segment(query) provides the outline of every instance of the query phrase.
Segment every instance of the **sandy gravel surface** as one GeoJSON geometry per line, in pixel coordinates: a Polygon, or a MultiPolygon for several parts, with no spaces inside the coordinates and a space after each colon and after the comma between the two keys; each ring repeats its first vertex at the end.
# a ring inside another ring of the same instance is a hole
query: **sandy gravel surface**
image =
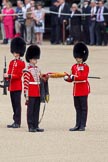
{"type": "MultiPolygon", "coordinates": [[[[91,93],[89,96],[89,106],[87,127],[85,132],[68,132],[69,128],[75,126],[75,112],[73,104],[72,91],[72,84],[64,82],[62,78],[60,79],[49,79],[50,97],[50,101],[47,105],[44,117],[40,126],[45,129],[45,133],[29,133],[27,129],[26,116],[26,110],[25,101],[22,92],[22,124],[20,129],[10,129],[6,128],[6,124],[10,124],[13,122],[12,117],[12,110],[11,106],[9,92],[7,96],[2,96],[2,89],[0,89],[0,162],[108,162],[108,71],[108,47],[89,47],[89,57],[87,63],[90,67],[90,72],[89,76],[99,76],[102,78],[99,80],[93,79],[89,79],[91,87],[91,93]]],[[[41,69],[43,73],[59,71],[60,72],[70,72],[71,65],[75,63],[75,61],[72,55],[72,50],[73,46],[52,45],[52,46],[48,43],[44,43],[41,47],[41,60],[39,60],[38,65],[41,69]]],[[[7,58],[7,64],[13,58],[9,50],[9,45],[0,45],[0,80],[2,80],[3,62],[4,56],[8,57],[7,58]]],[[[43,105],[41,105],[41,114],[43,109],[43,105]]]]}

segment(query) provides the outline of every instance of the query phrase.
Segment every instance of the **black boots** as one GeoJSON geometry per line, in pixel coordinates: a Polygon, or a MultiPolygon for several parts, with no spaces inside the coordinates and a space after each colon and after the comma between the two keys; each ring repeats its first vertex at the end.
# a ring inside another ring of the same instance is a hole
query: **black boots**
{"type": "Polygon", "coordinates": [[[2,43],[0,44],[8,44],[8,39],[4,39],[2,43]]]}
{"type": "Polygon", "coordinates": [[[79,129],[79,127],[77,126],[74,127],[69,129],[69,131],[78,131],[79,129]]]}
{"type": "Polygon", "coordinates": [[[27,131],[32,132],[44,132],[44,129],[38,128],[29,128],[29,130],[27,131]]]}
{"type": "Polygon", "coordinates": [[[69,131],[85,131],[85,127],[81,126],[82,127],[76,126],[74,127],[69,129],[69,131]]]}
{"type": "Polygon", "coordinates": [[[10,125],[7,125],[7,128],[20,128],[20,125],[15,123],[14,123],[10,125]]]}

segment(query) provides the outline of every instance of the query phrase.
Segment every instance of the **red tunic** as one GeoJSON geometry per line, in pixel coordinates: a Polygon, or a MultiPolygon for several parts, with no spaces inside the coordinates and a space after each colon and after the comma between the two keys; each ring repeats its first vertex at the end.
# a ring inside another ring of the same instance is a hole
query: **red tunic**
{"type": "Polygon", "coordinates": [[[22,79],[23,70],[25,67],[25,62],[20,59],[15,59],[11,61],[9,65],[8,74],[8,75],[12,76],[10,78],[9,91],[15,91],[22,90],[22,82],[21,77],[22,79]]]}
{"type": "Polygon", "coordinates": [[[24,93],[26,96],[33,97],[40,97],[40,75],[41,73],[38,67],[36,66],[34,66],[30,64],[29,65],[26,69],[23,70],[24,82],[24,93]]]}
{"type": "Polygon", "coordinates": [[[88,81],[88,77],[89,69],[88,65],[84,63],[80,64],[74,64],[71,69],[72,73],[72,75],[76,75],[74,76],[74,80],[73,83],[74,81],[73,90],[73,96],[87,96],[90,92],[90,86],[88,81]]]}

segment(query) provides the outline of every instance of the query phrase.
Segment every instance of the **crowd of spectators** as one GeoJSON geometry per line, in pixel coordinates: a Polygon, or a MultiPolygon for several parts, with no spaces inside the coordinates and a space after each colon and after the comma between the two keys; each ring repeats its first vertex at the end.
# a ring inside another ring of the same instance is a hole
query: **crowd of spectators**
{"type": "Polygon", "coordinates": [[[40,0],[37,3],[33,0],[24,0],[24,4],[21,0],[17,0],[17,5],[14,9],[12,6],[11,2],[7,0],[3,0],[1,14],[0,18],[1,20],[1,29],[3,41],[2,43],[5,44],[11,43],[10,42],[13,37],[17,37],[20,36],[26,41],[27,45],[29,45],[33,43],[40,44],[42,44],[43,38],[43,34],[45,31],[45,21],[44,23],[45,17],[45,10],[43,9],[43,5],[40,0]]]}
{"type": "Polygon", "coordinates": [[[51,43],[54,44],[59,44],[62,42],[64,42],[65,41],[59,38],[63,38],[68,32],[68,31],[64,32],[64,27],[63,23],[67,27],[65,28],[69,30],[69,38],[66,40],[71,41],[67,43],[75,43],[79,41],[84,41],[86,44],[91,45],[102,45],[106,46],[108,43],[108,33],[107,35],[108,29],[108,9],[105,5],[103,0],[96,1],[94,0],[88,1],[90,0],[84,0],[80,7],[75,3],[72,4],[71,7],[66,7],[69,5],[64,1],[66,0],[54,0],[53,3],[53,4],[50,9],[52,11],[58,12],[58,15],[50,14],[52,15],[51,28],[52,32],[51,37],[51,43]],[[59,14],[60,12],[63,13],[67,13],[67,16],[61,14],[59,18],[59,14]],[[61,7],[63,7],[62,9],[61,11],[61,7]],[[60,35],[61,32],[61,37],[60,35]],[[63,28],[63,32],[62,30],[63,28]]]}
{"type": "MultiPolygon", "coordinates": [[[[108,8],[104,5],[104,1],[102,0],[97,0],[99,1],[93,0],[84,0],[83,5],[82,3],[79,7],[76,3],[74,3],[70,6],[65,0],[52,0],[51,3],[49,15],[50,15],[50,19],[47,20],[50,25],[51,32],[50,33],[50,43],[54,45],[57,44],[61,44],[66,43],[68,39],[70,44],[74,44],[79,41],[84,41],[86,44],[91,45],[108,45],[108,8]]],[[[3,44],[7,44],[10,43],[11,39],[14,37],[20,36],[23,37],[27,44],[28,45],[32,44],[33,43],[39,44],[41,45],[43,41],[43,36],[46,30],[45,23],[46,11],[41,1],[29,0],[24,0],[24,4],[21,0],[17,0],[17,6],[14,8],[9,0],[3,0],[0,19],[1,29],[3,44]]]]}

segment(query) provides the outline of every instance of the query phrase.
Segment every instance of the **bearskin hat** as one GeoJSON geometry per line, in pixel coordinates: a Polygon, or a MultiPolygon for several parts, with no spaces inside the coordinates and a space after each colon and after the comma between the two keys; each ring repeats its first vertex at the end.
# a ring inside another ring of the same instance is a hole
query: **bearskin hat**
{"type": "Polygon", "coordinates": [[[10,49],[11,53],[15,53],[13,52],[20,54],[21,57],[23,57],[26,49],[26,42],[22,39],[24,38],[18,37],[14,38],[13,38],[11,42],[10,49]]]}
{"type": "Polygon", "coordinates": [[[32,45],[30,46],[29,46],[26,52],[26,53],[25,57],[27,62],[29,62],[29,60],[34,58],[35,59],[40,59],[40,48],[36,45],[32,45]]]}
{"type": "Polygon", "coordinates": [[[73,49],[73,54],[74,58],[82,58],[83,60],[84,63],[86,61],[88,57],[89,51],[86,45],[84,44],[86,43],[81,42],[77,42],[79,43],[76,43],[73,49]]]}

